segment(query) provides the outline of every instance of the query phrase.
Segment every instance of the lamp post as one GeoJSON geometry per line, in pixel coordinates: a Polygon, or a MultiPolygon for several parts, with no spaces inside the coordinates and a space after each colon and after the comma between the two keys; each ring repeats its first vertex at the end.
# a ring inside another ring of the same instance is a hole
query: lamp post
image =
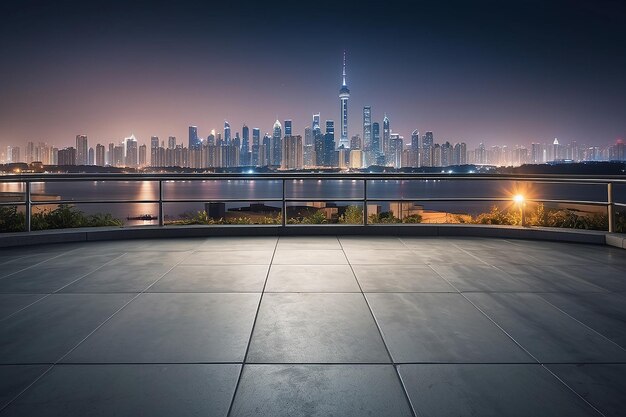
{"type": "Polygon", "coordinates": [[[523,195],[519,194],[518,194],[513,197],[514,202],[518,205],[520,209],[521,219],[521,225],[522,227],[526,227],[525,216],[525,209],[524,211],[525,205],[525,199],[523,195]]]}

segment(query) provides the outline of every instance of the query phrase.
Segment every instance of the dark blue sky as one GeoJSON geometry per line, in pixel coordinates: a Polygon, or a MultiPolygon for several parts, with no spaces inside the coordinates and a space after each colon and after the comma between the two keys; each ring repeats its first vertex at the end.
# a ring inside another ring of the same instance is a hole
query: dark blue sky
{"type": "Polygon", "coordinates": [[[620,1],[596,1],[344,2],[322,0],[310,2],[130,2],[19,2],[0,6],[0,92],[0,145],[22,144],[31,139],[68,147],[77,133],[87,133],[91,143],[117,141],[133,133],[146,143],[151,135],[175,135],[186,141],[187,124],[197,124],[203,137],[213,128],[220,130],[226,118],[237,131],[243,123],[269,131],[276,117],[293,119],[296,133],[302,133],[313,112],[321,112],[322,118],[338,120],[342,50],[348,52],[348,84],[351,90],[349,135],[361,133],[362,105],[372,105],[374,121],[381,121],[385,111],[391,119],[392,129],[408,138],[413,129],[434,131],[436,140],[465,141],[471,146],[483,141],[488,145],[572,140],[592,144],[606,144],[626,134],[626,6],[620,1]]]}

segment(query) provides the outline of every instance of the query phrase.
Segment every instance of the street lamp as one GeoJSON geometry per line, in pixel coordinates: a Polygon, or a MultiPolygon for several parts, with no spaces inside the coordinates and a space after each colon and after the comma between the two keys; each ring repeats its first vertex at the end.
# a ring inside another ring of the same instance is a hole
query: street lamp
{"type": "Polygon", "coordinates": [[[523,195],[519,194],[518,194],[513,197],[513,201],[518,205],[520,209],[521,219],[521,226],[523,227],[527,226],[525,224],[525,209],[524,211],[525,205],[525,199],[523,195]]]}

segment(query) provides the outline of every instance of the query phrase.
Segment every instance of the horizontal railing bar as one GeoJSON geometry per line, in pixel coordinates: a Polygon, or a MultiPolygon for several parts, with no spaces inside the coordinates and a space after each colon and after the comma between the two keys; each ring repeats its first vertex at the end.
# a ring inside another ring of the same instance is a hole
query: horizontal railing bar
{"type": "Polygon", "coordinates": [[[0,202],[0,206],[11,206],[22,205],[26,205],[26,203],[23,199],[22,201],[12,202],[0,202]]]}
{"type": "MultiPolygon", "coordinates": [[[[399,198],[369,198],[365,200],[362,198],[318,198],[312,197],[310,198],[286,198],[285,202],[399,202],[511,202],[512,198],[491,197],[482,198],[474,197],[449,197],[441,198],[419,197],[411,198],[407,197],[399,198]]],[[[158,204],[160,200],[127,200],[44,200],[32,201],[31,205],[72,204],[158,204]]],[[[250,203],[257,202],[280,202],[284,200],[277,198],[239,199],[208,199],[180,199],[162,200],[163,204],[174,203],[207,203],[218,202],[231,203],[246,202],[250,203]]],[[[528,198],[526,202],[556,203],[606,206],[609,202],[601,201],[571,200],[553,199],[532,199],[528,198]]],[[[0,206],[24,205],[26,201],[19,201],[17,202],[0,202],[0,206]]],[[[626,203],[612,203],[616,205],[626,206],[626,203]]]]}
{"type": "Polygon", "coordinates": [[[566,183],[594,184],[621,183],[626,183],[624,176],[574,175],[544,174],[542,175],[528,174],[446,174],[448,175],[421,173],[387,173],[383,174],[373,173],[344,174],[330,173],[326,174],[306,173],[293,173],[289,174],[277,173],[267,173],[245,174],[234,173],[226,174],[222,173],[216,174],[207,173],[191,174],[182,174],[170,173],[166,174],[116,173],[107,173],[93,174],[77,173],[75,174],[20,174],[0,176],[0,182],[45,182],[86,181],[200,181],[227,180],[263,181],[272,180],[342,180],[346,181],[357,180],[375,181],[380,180],[439,180],[443,181],[468,180],[488,181],[501,180],[533,182],[566,183]]]}

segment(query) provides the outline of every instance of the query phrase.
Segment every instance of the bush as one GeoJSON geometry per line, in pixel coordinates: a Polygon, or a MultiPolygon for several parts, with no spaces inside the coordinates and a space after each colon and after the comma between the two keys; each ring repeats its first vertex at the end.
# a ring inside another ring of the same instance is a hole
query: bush
{"type": "Polygon", "coordinates": [[[501,225],[514,225],[521,224],[521,213],[517,210],[500,210],[497,206],[493,206],[490,212],[481,214],[476,217],[472,222],[478,224],[501,225]]]}
{"type": "MultiPolygon", "coordinates": [[[[91,215],[87,215],[74,207],[66,204],[62,204],[53,210],[45,210],[41,212],[32,214],[31,219],[31,229],[36,230],[57,229],[85,227],[122,226],[123,222],[119,219],[115,218],[110,214],[99,213],[91,215]]],[[[25,227],[25,214],[17,211],[17,207],[13,206],[0,208],[0,232],[7,232],[24,231],[25,227]]]]}
{"type": "Polygon", "coordinates": [[[415,214],[404,217],[402,220],[403,223],[414,224],[421,223],[422,221],[422,216],[418,214],[415,214]]]}
{"type": "Polygon", "coordinates": [[[402,221],[398,218],[394,216],[393,212],[389,211],[390,212],[382,212],[378,214],[373,214],[368,217],[369,223],[374,224],[390,224],[401,223],[402,221]]]}
{"type": "Polygon", "coordinates": [[[254,219],[250,217],[221,218],[216,219],[209,217],[206,211],[199,211],[195,214],[184,214],[181,219],[169,221],[166,223],[169,225],[227,225],[231,224],[240,225],[267,224],[265,225],[281,224],[282,220],[280,215],[274,216],[266,216],[259,219],[254,219]]]}
{"type": "Polygon", "coordinates": [[[350,205],[346,209],[343,215],[339,217],[338,222],[346,224],[361,224],[363,221],[363,211],[361,207],[357,206],[350,205]]]}
{"type": "Polygon", "coordinates": [[[24,231],[25,227],[25,214],[18,211],[16,206],[0,206],[0,232],[15,232],[24,231]]]}

